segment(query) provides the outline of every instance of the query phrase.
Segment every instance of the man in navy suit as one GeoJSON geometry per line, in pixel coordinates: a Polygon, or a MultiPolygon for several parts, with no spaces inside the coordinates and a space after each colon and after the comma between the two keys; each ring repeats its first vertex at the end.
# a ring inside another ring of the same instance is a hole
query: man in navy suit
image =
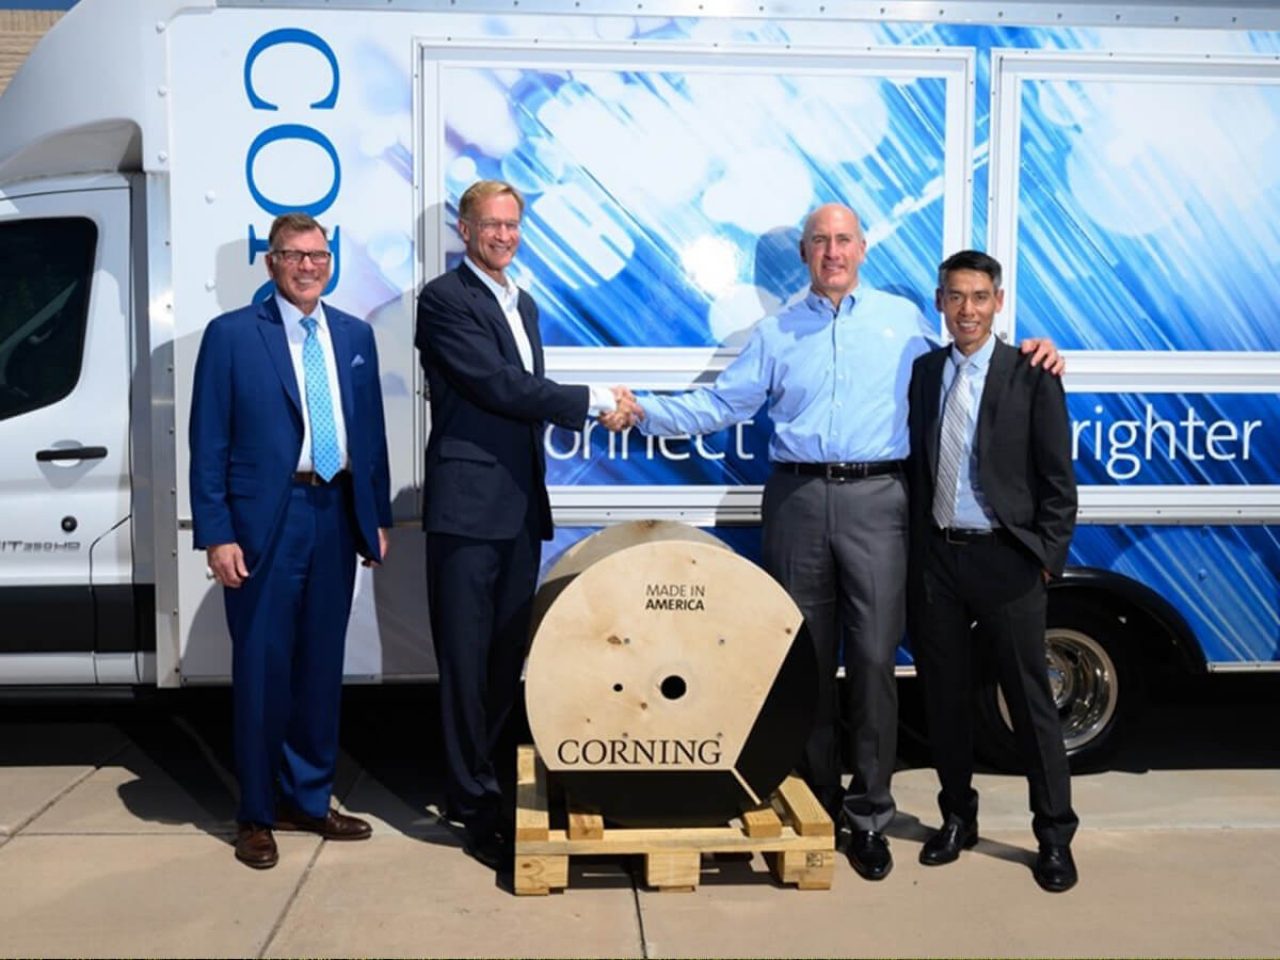
{"type": "Polygon", "coordinates": [[[344,641],[352,598],[357,553],[371,566],[382,562],[391,520],[388,461],[376,347],[370,325],[321,302],[333,261],[324,230],[310,215],[285,214],[271,225],[266,265],[276,289],[270,298],[213,319],[204,331],[196,367],[190,422],[190,483],[195,547],[206,549],[211,575],[222,587],[233,652],[234,745],[240,792],[236,857],[253,868],[270,868],[279,860],[272,829],[309,831],[331,840],[366,839],[371,826],[330,807],[337,755],[344,641]]]}
{"type": "Polygon", "coordinates": [[[978,795],[973,789],[971,678],[976,643],[993,656],[1029,784],[1034,830],[1040,849],[1032,874],[1043,889],[1059,893],[1076,884],[1077,873],[1069,845],[1079,823],[1071,803],[1070,775],[1057,711],[1048,680],[1045,656],[1046,583],[1063,571],[1076,519],[1077,497],[1062,381],[992,335],[993,319],[1003,305],[1000,263],[985,253],[963,250],[941,264],[936,299],[954,343],[916,359],[909,388],[911,540],[911,636],[924,693],[932,750],[940,781],[941,829],[924,844],[919,860],[928,867],[949,863],[978,842],[978,795]]]}
{"type": "Polygon", "coordinates": [[[425,460],[424,527],[427,533],[428,600],[440,682],[448,816],[466,827],[468,854],[496,869],[509,855],[509,828],[513,822],[515,746],[509,728],[527,641],[542,540],[552,536],[552,519],[545,479],[543,432],[546,422],[581,430],[587,418],[616,410],[615,393],[605,388],[559,384],[545,377],[537,307],[505,274],[519,246],[523,199],[512,186],[498,181],[478,181],[460,198],[458,228],[467,250],[462,264],[425,285],[419,298],[416,340],[429,389],[431,425],[425,460]]]}

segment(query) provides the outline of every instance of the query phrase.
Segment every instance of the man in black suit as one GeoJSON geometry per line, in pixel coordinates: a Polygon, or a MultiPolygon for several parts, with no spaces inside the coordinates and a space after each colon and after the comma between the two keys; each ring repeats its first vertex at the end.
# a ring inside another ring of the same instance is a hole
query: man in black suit
{"type": "Polygon", "coordinates": [[[971,678],[974,641],[990,645],[1013,724],[1018,749],[1029,779],[1033,827],[1040,849],[1032,872],[1042,888],[1055,893],[1070,889],[1078,878],[1069,846],[1078,824],[1070,799],[1070,775],[1055,704],[1048,683],[1044,647],[1047,580],[1063,571],[1075,522],[1077,501],[1063,388],[1060,380],[992,336],[992,321],[1003,305],[1000,263],[982,252],[962,251],[942,262],[936,299],[954,343],[917,359],[910,384],[911,636],[925,698],[931,744],[941,786],[939,802],[944,824],[923,846],[919,861],[928,866],[950,863],[978,841],[977,795],[972,786],[971,678]]]}
{"type": "Polygon", "coordinates": [[[616,411],[615,393],[599,387],[559,384],[546,378],[536,304],[505,275],[519,245],[523,199],[513,187],[498,181],[478,181],[460,198],[458,228],[467,250],[462,264],[427,284],[419,296],[416,341],[429,388],[431,427],[425,458],[424,527],[427,533],[428,602],[440,680],[448,816],[464,824],[469,854],[495,868],[509,857],[509,829],[514,817],[515,744],[508,733],[524,657],[542,541],[552,536],[552,516],[545,482],[544,425],[548,421],[569,429],[581,429],[588,417],[616,411]]]}

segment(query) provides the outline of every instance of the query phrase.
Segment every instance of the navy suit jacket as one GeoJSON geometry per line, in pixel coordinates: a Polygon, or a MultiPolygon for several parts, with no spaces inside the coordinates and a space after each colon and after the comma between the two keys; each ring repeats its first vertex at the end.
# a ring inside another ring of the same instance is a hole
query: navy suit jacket
{"type": "MultiPolygon", "coordinates": [[[[303,436],[302,401],[283,323],[274,297],[212,319],[204,331],[196,366],[190,420],[190,483],[195,547],[200,548],[231,542],[240,544],[251,572],[276,535],[299,458],[303,436]]],[[[333,347],[346,430],[358,550],[364,556],[380,562],[378,528],[392,526],[389,470],[378,362],[372,328],[363,321],[326,305],[325,314],[333,347]]]]}
{"type": "Polygon", "coordinates": [[[485,540],[512,539],[518,534],[531,507],[535,511],[543,539],[552,536],[551,512],[545,483],[544,426],[547,421],[575,430],[582,429],[589,407],[589,389],[584,385],[562,385],[546,378],[536,304],[523,290],[519,293],[518,308],[533,351],[533,372],[524,371],[510,326],[495,296],[465,263],[426,284],[419,296],[416,341],[429,390],[431,425],[425,457],[424,528],[428,531],[485,540]]]}
{"type": "MultiPolygon", "coordinates": [[[[1064,568],[1077,514],[1077,495],[1062,379],[1035,366],[1018,349],[996,341],[979,408],[976,438],[980,489],[999,521],[1049,572],[1059,576],[1064,568]]],[[[915,361],[909,392],[911,531],[914,559],[920,560],[932,525],[932,505],[938,458],[942,373],[950,345],[921,356],[915,361]]]]}

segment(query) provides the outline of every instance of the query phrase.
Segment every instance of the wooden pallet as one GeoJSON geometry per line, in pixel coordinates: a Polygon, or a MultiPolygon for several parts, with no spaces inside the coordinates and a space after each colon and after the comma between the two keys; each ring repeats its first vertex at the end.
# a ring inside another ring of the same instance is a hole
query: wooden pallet
{"type": "Polygon", "coordinates": [[[515,848],[514,887],[516,895],[544,895],[568,886],[570,857],[589,855],[643,855],[646,885],[665,891],[693,891],[698,886],[702,854],[762,852],[775,878],[803,890],[823,890],[831,888],[835,865],[835,825],[801,778],[789,776],[765,805],[741,815],[740,821],[717,827],[628,828],[606,827],[600,814],[575,809],[570,799],[565,801],[565,829],[552,828],[548,799],[548,774],[534,747],[526,745],[519,748],[515,848]]]}

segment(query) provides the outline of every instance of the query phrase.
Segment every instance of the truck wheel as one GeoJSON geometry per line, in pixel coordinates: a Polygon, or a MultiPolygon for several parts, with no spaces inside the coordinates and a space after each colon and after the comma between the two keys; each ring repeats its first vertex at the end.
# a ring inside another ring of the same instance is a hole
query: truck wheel
{"type": "MultiPolygon", "coordinates": [[[[1140,678],[1117,638],[1113,620],[1091,608],[1078,606],[1051,611],[1045,638],[1050,685],[1062,725],[1063,739],[1074,771],[1103,767],[1118,745],[1127,719],[1133,715],[1141,701],[1140,678]]],[[[1001,769],[1021,770],[1005,698],[996,680],[995,665],[988,656],[981,659],[976,687],[976,748],[984,760],[1001,769]]]]}

